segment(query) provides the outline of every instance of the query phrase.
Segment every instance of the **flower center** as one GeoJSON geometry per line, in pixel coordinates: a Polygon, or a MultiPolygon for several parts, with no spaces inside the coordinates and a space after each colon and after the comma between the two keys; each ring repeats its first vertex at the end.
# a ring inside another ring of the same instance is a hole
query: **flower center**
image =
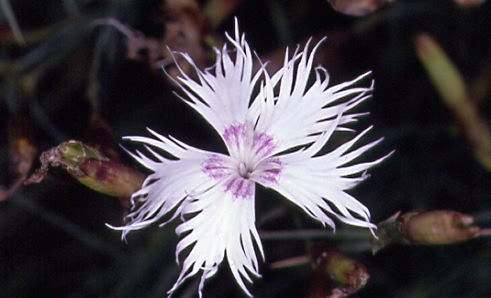
{"type": "Polygon", "coordinates": [[[241,162],[239,165],[239,175],[244,178],[247,179],[249,178],[251,173],[252,173],[252,170],[248,169],[244,162],[241,162]]]}
{"type": "Polygon", "coordinates": [[[223,180],[224,190],[232,193],[234,198],[249,198],[253,193],[254,185],[257,181],[262,184],[278,183],[282,168],[281,160],[271,156],[276,146],[273,138],[266,133],[256,132],[251,124],[234,124],[227,128],[223,135],[224,140],[229,150],[230,156],[214,154],[210,154],[208,158],[201,163],[201,170],[214,180],[223,180]]]}

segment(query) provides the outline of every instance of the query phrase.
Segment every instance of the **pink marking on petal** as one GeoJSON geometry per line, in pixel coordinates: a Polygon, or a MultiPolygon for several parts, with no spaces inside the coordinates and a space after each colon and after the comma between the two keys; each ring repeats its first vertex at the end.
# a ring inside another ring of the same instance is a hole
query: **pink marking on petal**
{"type": "Polygon", "coordinates": [[[281,161],[277,158],[270,158],[264,166],[264,168],[259,176],[260,177],[260,181],[272,183],[278,183],[278,180],[280,175],[282,171],[282,166],[281,161]]]}
{"type": "Polygon", "coordinates": [[[265,133],[258,133],[260,134],[255,134],[253,144],[253,149],[255,149],[255,154],[259,154],[263,157],[267,156],[274,150],[276,146],[273,141],[273,138],[268,135],[265,133]]]}
{"type": "Polygon", "coordinates": [[[245,124],[234,124],[224,130],[223,137],[227,145],[230,147],[234,146],[238,148],[238,147],[243,146],[245,139],[246,141],[247,133],[247,128],[245,124]]]}
{"type": "Polygon", "coordinates": [[[260,180],[273,183],[277,183],[278,182],[278,178],[281,172],[281,170],[279,169],[267,169],[269,170],[265,170],[260,176],[260,180]]]}
{"type": "Polygon", "coordinates": [[[208,175],[210,177],[214,179],[220,179],[228,175],[228,167],[225,166],[224,163],[225,162],[223,158],[215,154],[211,154],[208,159],[207,159],[201,163],[201,167],[202,171],[208,175]]]}
{"type": "Polygon", "coordinates": [[[229,148],[241,149],[239,148],[250,150],[250,154],[251,153],[261,158],[268,157],[273,151],[276,147],[276,143],[272,137],[265,133],[261,133],[254,131],[251,125],[243,124],[234,124],[225,129],[223,135],[223,139],[229,148]]]}
{"type": "Polygon", "coordinates": [[[234,189],[232,189],[234,197],[238,197],[242,192],[244,183],[244,179],[237,179],[236,183],[235,184],[234,189]]]}
{"type": "Polygon", "coordinates": [[[225,185],[225,191],[230,191],[232,194],[234,198],[240,198],[244,199],[251,198],[253,194],[253,190],[254,182],[250,180],[237,177],[234,177],[227,181],[225,185]]]}
{"type": "Polygon", "coordinates": [[[226,184],[225,185],[225,189],[226,191],[230,191],[233,187],[235,183],[238,178],[233,178],[229,180],[228,180],[226,184]]]}

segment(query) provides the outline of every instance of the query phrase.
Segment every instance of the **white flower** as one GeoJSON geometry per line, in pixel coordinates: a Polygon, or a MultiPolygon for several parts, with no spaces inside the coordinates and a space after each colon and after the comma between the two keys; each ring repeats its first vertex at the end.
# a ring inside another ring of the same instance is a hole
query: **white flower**
{"type": "Polygon", "coordinates": [[[176,248],[176,258],[179,263],[179,254],[188,248],[178,279],[168,293],[172,294],[186,279],[202,271],[199,293],[201,297],[204,281],[215,274],[220,263],[226,257],[232,273],[240,287],[251,297],[244,280],[252,283],[252,276],[259,277],[257,251],[264,258],[263,250],[255,224],[255,184],[274,190],[298,206],[314,219],[333,228],[335,224],[330,216],[348,224],[373,229],[377,227],[369,221],[369,210],[346,191],[367,177],[366,170],[384,159],[356,164],[351,162],[379,142],[375,141],[356,149],[350,149],[369,129],[329,153],[319,153],[335,130],[346,129],[343,125],[355,121],[360,114],[346,114],[353,108],[366,99],[371,88],[349,88],[367,75],[363,75],[354,80],[328,88],[328,75],[322,67],[315,68],[315,82],[308,84],[309,76],[312,72],[313,57],[318,45],[309,53],[309,43],[290,60],[286,52],[284,66],[271,77],[262,66],[257,72],[253,72],[253,54],[243,36],[241,37],[236,23],[235,38],[226,35],[233,47],[233,52],[224,46],[222,50],[216,50],[217,60],[213,70],[200,71],[187,54],[180,53],[197,70],[198,82],[182,71],[178,83],[187,95],[183,100],[199,113],[221,135],[229,154],[214,153],[198,149],[170,137],[166,137],[149,130],[156,138],[138,137],[126,138],[161,150],[174,158],[164,157],[147,147],[152,155],[151,159],[140,152],[131,155],[151,172],[140,190],[133,194],[132,199],[137,199],[126,226],[117,228],[123,231],[123,238],[130,231],[144,228],[167,215],[171,220],[179,216],[182,221],[175,232],[182,237],[176,248]],[[253,96],[254,89],[260,83],[258,95],[253,96]],[[229,54],[234,52],[235,60],[229,54]]]}

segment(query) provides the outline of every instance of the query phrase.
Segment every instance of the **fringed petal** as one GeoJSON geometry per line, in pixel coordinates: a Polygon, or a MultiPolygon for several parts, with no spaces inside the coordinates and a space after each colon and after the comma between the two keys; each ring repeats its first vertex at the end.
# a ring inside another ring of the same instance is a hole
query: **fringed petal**
{"type": "Polygon", "coordinates": [[[208,121],[221,136],[225,129],[235,123],[245,123],[247,119],[248,111],[254,88],[263,70],[261,69],[255,73],[253,71],[253,54],[243,35],[239,35],[238,26],[236,22],[235,37],[227,36],[233,48],[230,51],[225,44],[221,50],[216,49],[217,56],[213,74],[209,70],[203,71],[199,70],[193,60],[186,54],[180,53],[195,69],[198,76],[198,82],[181,70],[181,76],[177,82],[182,88],[188,97],[183,100],[191,106],[208,121]],[[231,53],[235,53],[235,59],[230,58],[231,53]]]}
{"type": "Polygon", "coordinates": [[[338,115],[344,114],[338,124],[341,125],[356,121],[357,117],[364,114],[347,114],[350,110],[369,97],[368,93],[372,90],[373,85],[369,87],[350,87],[365,78],[369,73],[362,75],[354,80],[328,88],[329,77],[323,68],[317,67],[315,71],[316,79],[310,86],[308,82],[309,75],[312,71],[314,56],[322,41],[315,45],[313,49],[309,50],[310,40],[308,41],[302,52],[295,53],[292,59],[288,60],[286,55],[283,67],[271,78],[266,74],[262,90],[252,106],[254,114],[258,114],[256,129],[261,132],[265,132],[277,141],[277,147],[274,153],[278,153],[295,147],[307,145],[315,141],[323,131],[327,130],[338,115]],[[273,91],[279,84],[279,94],[273,91]]]}
{"type": "MultiPolygon", "coordinates": [[[[176,233],[184,236],[177,245],[176,254],[177,259],[184,250],[192,247],[182,263],[182,270],[175,284],[168,293],[172,294],[186,279],[202,271],[199,293],[200,297],[204,281],[215,274],[220,263],[226,257],[232,273],[239,285],[248,296],[252,297],[243,280],[252,282],[251,276],[259,277],[257,256],[255,247],[263,254],[262,248],[255,225],[254,190],[247,198],[234,198],[231,192],[226,191],[226,183],[224,182],[197,196],[189,196],[182,205],[181,215],[185,220],[176,228],[176,233]]],[[[249,182],[253,188],[255,183],[248,181],[249,182]]]]}
{"type": "Polygon", "coordinates": [[[158,139],[143,137],[127,137],[127,139],[160,149],[174,156],[176,159],[165,158],[153,150],[148,148],[156,160],[150,158],[137,151],[137,154],[129,153],[135,160],[153,172],[145,180],[141,188],[131,196],[134,203],[131,211],[127,216],[128,222],[125,226],[112,228],[123,231],[122,235],[124,239],[129,231],[141,229],[167,216],[170,221],[178,215],[183,200],[190,195],[208,190],[218,183],[203,171],[203,164],[211,155],[216,156],[220,155],[194,148],[183,143],[152,132],[158,139]]]}
{"type": "MultiPolygon", "coordinates": [[[[300,207],[315,219],[334,228],[334,223],[326,214],[330,214],[346,224],[368,228],[372,230],[377,227],[370,222],[370,212],[366,207],[345,191],[352,188],[367,177],[366,171],[381,162],[391,154],[374,161],[356,164],[351,163],[362,154],[377,144],[380,140],[368,144],[351,151],[347,152],[368,130],[364,131],[348,142],[328,153],[316,156],[328,140],[329,136],[332,131],[332,126],[330,131],[324,134],[314,143],[309,148],[284,155],[278,157],[282,165],[281,175],[276,183],[271,183],[267,181],[257,181],[263,185],[275,190],[300,207]]],[[[336,119],[339,123],[340,118],[336,119]]]]}

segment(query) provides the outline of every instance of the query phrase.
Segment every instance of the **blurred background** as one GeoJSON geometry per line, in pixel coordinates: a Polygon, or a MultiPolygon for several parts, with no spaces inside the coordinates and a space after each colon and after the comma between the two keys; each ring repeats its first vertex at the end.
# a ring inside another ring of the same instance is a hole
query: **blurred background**
{"type": "MultiPolygon", "coordinates": [[[[106,224],[123,225],[129,201],[122,193],[98,192],[81,184],[78,165],[53,159],[40,159],[41,154],[70,140],[82,141],[123,166],[138,178],[122,184],[131,185],[145,173],[120,149],[119,144],[133,151],[137,146],[121,139],[128,135],[147,135],[146,127],[207,150],[225,150],[222,142],[200,117],[173,94],[179,91],[162,70],[163,66],[172,77],[178,74],[167,49],[189,52],[200,68],[211,67],[214,60],[213,46],[222,47],[225,32],[233,32],[234,16],[238,19],[241,30],[262,61],[271,61],[267,69],[272,72],[281,66],[285,50],[326,36],[315,61],[329,71],[331,84],[342,83],[370,70],[376,86],[372,97],[356,110],[371,113],[350,127],[358,131],[374,124],[364,143],[384,136],[385,140],[359,160],[373,160],[396,150],[388,160],[370,171],[371,177],[350,192],[371,210],[373,223],[381,222],[398,211],[429,210],[452,210],[474,216],[476,226],[491,228],[491,14],[491,4],[485,1],[445,0],[307,0],[169,0],[109,1],[71,0],[0,0],[0,297],[165,297],[181,270],[175,262],[176,221],[163,228],[153,227],[131,233],[124,243],[119,232],[107,228],[106,224]],[[22,184],[36,169],[51,163],[51,167],[40,183],[22,184]]],[[[260,188],[257,197],[257,223],[267,259],[261,266],[262,277],[250,287],[255,297],[363,297],[412,298],[427,297],[470,298],[491,297],[491,238],[483,236],[454,244],[436,245],[432,242],[388,245],[373,255],[368,232],[339,224],[336,236],[305,216],[303,212],[269,191],[260,188]],[[333,282],[318,272],[317,250],[340,253],[357,262],[370,277],[366,285],[338,296],[330,292],[333,282]]],[[[214,278],[205,283],[204,297],[246,297],[234,281],[225,263],[214,278]]],[[[174,297],[197,297],[197,277],[182,286],[174,297]]],[[[353,133],[338,133],[331,144],[338,144],[352,137],[353,133]]]]}

